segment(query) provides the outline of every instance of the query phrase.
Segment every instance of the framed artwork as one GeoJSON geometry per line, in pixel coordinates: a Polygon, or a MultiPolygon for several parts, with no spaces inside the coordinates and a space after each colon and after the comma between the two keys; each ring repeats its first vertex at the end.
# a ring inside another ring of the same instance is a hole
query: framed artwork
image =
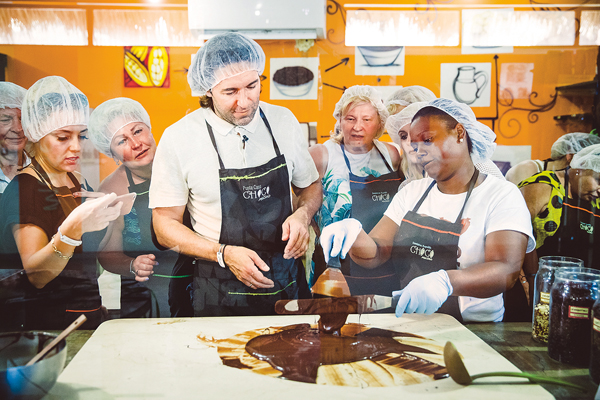
{"type": "Polygon", "coordinates": [[[302,58],[270,58],[270,80],[271,84],[270,89],[270,99],[275,100],[317,100],[318,90],[319,59],[316,57],[310,57],[302,58]]]}
{"type": "Polygon", "coordinates": [[[440,97],[455,100],[473,107],[489,107],[491,99],[490,81],[492,68],[491,63],[441,63],[440,97]]]}
{"type": "Polygon", "coordinates": [[[170,88],[169,62],[170,60],[169,53],[169,47],[157,46],[126,46],[124,49],[124,86],[133,88],[138,87],[146,88],[153,87],[170,88]]]}

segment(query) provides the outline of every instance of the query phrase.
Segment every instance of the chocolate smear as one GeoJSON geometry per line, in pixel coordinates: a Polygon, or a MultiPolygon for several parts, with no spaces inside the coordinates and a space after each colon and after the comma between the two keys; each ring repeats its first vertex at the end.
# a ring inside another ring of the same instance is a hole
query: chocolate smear
{"type": "Polygon", "coordinates": [[[405,354],[405,352],[414,352],[436,354],[426,349],[400,343],[392,337],[410,335],[382,329],[370,329],[355,336],[339,336],[326,333],[317,329],[311,328],[309,324],[300,324],[287,327],[283,330],[274,334],[257,336],[246,343],[246,351],[257,359],[268,362],[272,367],[282,372],[281,378],[304,382],[316,383],[317,371],[320,365],[327,365],[348,363],[380,357],[390,353],[399,354],[400,361],[394,361],[394,365],[417,372],[432,375],[435,380],[447,376],[446,368],[412,355],[405,354]]]}

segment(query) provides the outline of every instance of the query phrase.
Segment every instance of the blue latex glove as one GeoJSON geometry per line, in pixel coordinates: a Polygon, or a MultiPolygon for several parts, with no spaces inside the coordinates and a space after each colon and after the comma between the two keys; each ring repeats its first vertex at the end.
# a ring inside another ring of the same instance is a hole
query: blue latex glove
{"type": "Polygon", "coordinates": [[[453,289],[446,270],[440,270],[435,272],[415,278],[402,290],[392,292],[392,297],[399,297],[396,309],[396,317],[401,317],[403,313],[418,313],[431,314],[438,310],[441,306],[452,293],[453,289]]]}
{"type": "Polygon", "coordinates": [[[362,225],[357,219],[349,218],[331,224],[325,227],[321,233],[320,242],[324,253],[325,261],[328,262],[330,257],[340,256],[340,258],[344,259],[355,241],[362,228],[362,225]]]}

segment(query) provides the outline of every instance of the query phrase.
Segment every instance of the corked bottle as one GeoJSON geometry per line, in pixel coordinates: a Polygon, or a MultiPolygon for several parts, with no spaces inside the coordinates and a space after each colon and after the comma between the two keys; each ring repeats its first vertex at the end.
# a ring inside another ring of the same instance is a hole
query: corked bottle
{"type": "Polygon", "coordinates": [[[590,361],[590,365],[589,369],[590,375],[592,379],[596,384],[600,384],[600,299],[595,302],[593,307],[592,314],[591,346],[590,361]]]}
{"type": "Polygon", "coordinates": [[[579,271],[573,272],[560,272],[556,273],[550,296],[550,326],[548,340],[548,355],[555,360],[569,364],[584,367],[588,367],[590,363],[590,350],[592,323],[591,310],[598,297],[598,291],[600,287],[600,271],[584,268],[579,271]]]}
{"type": "Polygon", "coordinates": [[[576,271],[583,267],[583,261],[577,258],[560,256],[547,256],[539,258],[539,262],[538,271],[536,275],[533,296],[532,336],[534,340],[543,343],[548,343],[550,304],[550,291],[554,282],[556,271],[576,271]]]}

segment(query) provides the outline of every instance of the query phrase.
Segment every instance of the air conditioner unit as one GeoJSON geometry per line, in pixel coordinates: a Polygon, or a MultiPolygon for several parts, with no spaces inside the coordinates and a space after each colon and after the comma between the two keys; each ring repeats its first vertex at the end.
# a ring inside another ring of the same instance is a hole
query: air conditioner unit
{"type": "Polygon", "coordinates": [[[326,0],[188,0],[189,27],[193,34],[206,39],[220,33],[234,31],[242,33],[254,39],[321,39],[325,37],[326,29],[326,0]]]}

